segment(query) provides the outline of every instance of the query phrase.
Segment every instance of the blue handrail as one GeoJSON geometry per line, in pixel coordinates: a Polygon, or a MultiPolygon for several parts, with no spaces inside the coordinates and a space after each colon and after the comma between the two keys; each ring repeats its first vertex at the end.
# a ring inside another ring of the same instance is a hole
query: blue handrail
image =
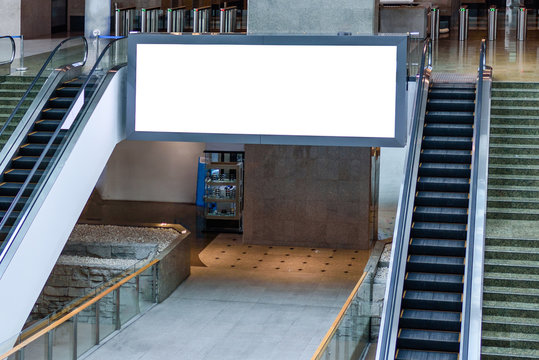
{"type": "Polygon", "coordinates": [[[70,64],[76,66],[83,66],[86,62],[88,55],[88,44],[86,38],[83,36],[75,36],[61,41],[51,53],[29,86],[9,117],[5,123],[0,130],[0,137],[2,136],[24,102],[25,101],[37,82],[52,60],[54,56],[65,43],[78,39],[82,39],[85,47],[84,56],[81,62],[70,64]]]}

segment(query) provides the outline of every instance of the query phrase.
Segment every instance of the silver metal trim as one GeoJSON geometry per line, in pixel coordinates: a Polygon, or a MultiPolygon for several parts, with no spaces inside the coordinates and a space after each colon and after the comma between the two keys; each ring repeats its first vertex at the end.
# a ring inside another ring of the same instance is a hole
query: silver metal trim
{"type": "Polygon", "coordinates": [[[489,145],[490,121],[490,106],[492,75],[491,67],[486,67],[485,61],[486,53],[486,42],[483,38],[481,46],[478,76],[474,128],[472,159],[472,175],[470,181],[470,199],[466,255],[466,264],[464,278],[463,309],[462,314],[460,354],[462,359],[479,359],[481,355],[482,313],[483,281],[483,273],[485,238],[488,181],[489,145]]]}
{"type": "Polygon", "coordinates": [[[426,57],[431,57],[430,41],[428,38],[424,47],[421,66],[424,70],[418,78],[416,98],[413,115],[412,131],[405,163],[405,174],[400,190],[400,195],[395,226],[388,278],[385,291],[383,312],[381,318],[380,331],[376,355],[377,360],[393,359],[395,353],[402,292],[411,227],[412,216],[417,182],[418,164],[420,154],[423,129],[430,79],[431,66],[425,67],[426,57]]]}

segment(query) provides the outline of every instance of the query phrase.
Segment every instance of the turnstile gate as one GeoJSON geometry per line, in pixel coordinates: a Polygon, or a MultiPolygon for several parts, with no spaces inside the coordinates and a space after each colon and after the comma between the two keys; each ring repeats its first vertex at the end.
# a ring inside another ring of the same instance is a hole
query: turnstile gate
{"type": "Polygon", "coordinates": [[[210,32],[211,9],[210,5],[205,7],[202,7],[193,9],[193,33],[206,33],[210,32]]]}
{"type": "Polygon", "coordinates": [[[232,7],[220,8],[220,33],[231,33],[236,31],[237,27],[237,6],[232,7]]]}
{"type": "Polygon", "coordinates": [[[162,14],[162,10],[158,7],[151,8],[141,8],[141,32],[159,32],[159,25],[160,15],[162,14]]]}
{"type": "Polygon", "coordinates": [[[182,7],[170,8],[167,11],[167,32],[184,32],[186,28],[188,9],[184,6],[180,6],[182,7]]]}
{"type": "Polygon", "coordinates": [[[117,8],[115,14],[115,36],[127,36],[130,32],[134,30],[134,23],[136,12],[136,7],[128,7],[126,8],[117,8]]]}

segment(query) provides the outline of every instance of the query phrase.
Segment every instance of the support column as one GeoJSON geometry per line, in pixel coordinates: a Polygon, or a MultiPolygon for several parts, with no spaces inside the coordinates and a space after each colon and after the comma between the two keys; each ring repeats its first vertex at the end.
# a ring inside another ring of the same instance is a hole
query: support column
{"type": "Polygon", "coordinates": [[[2,14],[2,21],[0,21],[0,34],[5,35],[19,35],[21,32],[21,0],[2,0],[0,3],[0,14],[2,14]]]}
{"type": "Polygon", "coordinates": [[[85,28],[84,35],[90,40],[95,40],[94,31],[98,31],[100,35],[111,35],[110,31],[111,1],[95,0],[85,0],[85,28]]]}

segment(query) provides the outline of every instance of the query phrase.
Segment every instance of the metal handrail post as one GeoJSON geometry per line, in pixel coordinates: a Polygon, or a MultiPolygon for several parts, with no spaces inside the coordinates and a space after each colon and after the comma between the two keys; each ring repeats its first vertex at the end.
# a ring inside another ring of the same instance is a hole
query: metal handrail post
{"type": "Polygon", "coordinates": [[[19,64],[20,64],[18,68],[15,69],[18,71],[24,71],[28,70],[28,67],[25,67],[24,64],[24,36],[22,35],[20,35],[20,49],[21,47],[20,54],[20,60],[19,64]]]}

